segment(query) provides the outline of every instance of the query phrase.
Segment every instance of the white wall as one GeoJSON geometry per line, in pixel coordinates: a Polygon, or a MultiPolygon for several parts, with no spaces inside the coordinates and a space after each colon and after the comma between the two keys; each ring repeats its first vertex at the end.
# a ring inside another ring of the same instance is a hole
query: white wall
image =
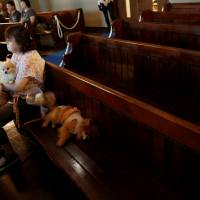
{"type": "MultiPolygon", "coordinates": [[[[102,12],[99,11],[97,5],[97,0],[31,0],[31,3],[34,9],[35,8],[37,11],[42,10],[40,11],[53,10],[62,10],[66,9],[83,8],[84,15],[85,19],[86,26],[91,27],[99,27],[106,26],[104,20],[102,12]]],[[[184,2],[200,2],[200,0],[168,0],[171,2],[175,3],[175,2],[179,3],[184,2]]]]}
{"type": "Polygon", "coordinates": [[[52,8],[55,10],[69,9],[76,8],[82,8],[84,14],[86,26],[92,27],[98,27],[105,26],[104,21],[102,14],[98,9],[97,4],[97,0],[59,0],[50,0],[52,4],[52,8]]]}
{"type": "Polygon", "coordinates": [[[31,3],[34,9],[43,11],[50,10],[62,10],[67,9],[82,8],[84,14],[86,26],[93,27],[98,27],[105,26],[104,19],[102,14],[98,9],[97,4],[97,0],[32,0],[31,3]]]}

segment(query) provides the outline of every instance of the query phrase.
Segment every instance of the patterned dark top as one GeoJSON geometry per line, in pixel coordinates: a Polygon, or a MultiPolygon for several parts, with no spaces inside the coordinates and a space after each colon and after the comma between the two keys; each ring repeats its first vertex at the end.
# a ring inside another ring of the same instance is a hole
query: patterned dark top
{"type": "Polygon", "coordinates": [[[29,24],[30,22],[30,17],[32,16],[36,16],[36,14],[34,10],[30,8],[31,9],[29,9],[25,12],[26,11],[22,11],[21,16],[21,20],[22,18],[23,22],[29,24]]]}
{"type": "Polygon", "coordinates": [[[19,22],[21,18],[21,13],[20,12],[16,10],[14,13],[9,16],[10,20],[8,21],[13,22],[19,22]]]}

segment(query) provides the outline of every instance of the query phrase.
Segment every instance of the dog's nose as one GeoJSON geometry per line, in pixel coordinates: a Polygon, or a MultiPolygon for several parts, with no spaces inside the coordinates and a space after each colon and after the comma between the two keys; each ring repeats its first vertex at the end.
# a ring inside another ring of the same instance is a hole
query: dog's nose
{"type": "Polygon", "coordinates": [[[5,71],[5,75],[6,74],[9,72],[5,71]]]}

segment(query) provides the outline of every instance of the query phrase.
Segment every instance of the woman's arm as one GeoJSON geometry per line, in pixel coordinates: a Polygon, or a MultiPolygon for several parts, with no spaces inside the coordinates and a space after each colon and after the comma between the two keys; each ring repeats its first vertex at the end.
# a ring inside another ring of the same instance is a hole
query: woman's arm
{"type": "Polygon", "coordinates": [[[21,80],[16,84],[3,84],[3,89],[7,91],[14,92],[18,92],[23,91],[23,90],[26,86],[27,85],[29,80],[27,79],[29,78],[24,78],[21,80]]]}
{"type": "Polygon", "coordinates": [[[34,16],[30,16],[30,21],[32,25],[34,25],[36,20],[36,17],[34,16]]]}

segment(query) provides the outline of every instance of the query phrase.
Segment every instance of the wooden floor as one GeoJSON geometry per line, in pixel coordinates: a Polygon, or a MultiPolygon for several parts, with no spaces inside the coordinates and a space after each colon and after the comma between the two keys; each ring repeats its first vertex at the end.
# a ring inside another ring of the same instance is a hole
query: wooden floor
{"type": "Polygon", "coordinates": [[[60,200],[64,199],[71,200],[84,200],[86,199],[62,172],[55,167],[54,165],[46,156],[36,144],[29,139],[19,134],[16,129],[13,122],[11,122],[5,126],[5,128],[9,136],[9,138],[16,153],[19,155],[21,163],[16,166],[14,166],[6,172],[0,174],[0,199],[3,200],[55,200],[59,199],[60,200]]]}

